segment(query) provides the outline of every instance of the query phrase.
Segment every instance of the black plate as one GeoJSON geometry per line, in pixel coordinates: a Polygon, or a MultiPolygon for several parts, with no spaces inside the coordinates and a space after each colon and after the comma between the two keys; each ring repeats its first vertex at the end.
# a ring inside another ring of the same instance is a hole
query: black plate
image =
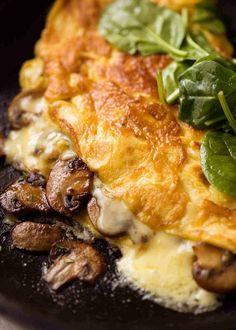
{"type": "MultiPolygon", "coordinates": [[[[160,307],[147,300],[142,300],[138,293],[126,286],[122,287],[116,287],[117,280],[114,274],[114,259],[119,256],[119,252],[110,249],[104,241],[98,240],[95,243],[110,261],[106,276],[94,287],[87,285],[81,285],[78,281],[57,294],[50,293],[47,287],[40,279],[42,263],[47,261],[47,256],[20,252],[15,250],[11,252],[9,244],[9,233],[5,225],[0,224],[0,244],[2,248],[0,255],[0,311],[19,322],[31,324],[40,329],[57,329],[103,330],[107,329],[118,330],[186,329],[236,329],[236,297],[232,296],[228,297],[224,304],[224,307],[214,312],[196,316],[177,313],[160,307]]],[[[33,46],[43,28],[45,15],[51,3],[49,0],[27,1],[1,0],[0,7],[0,105],[1,109],[0,124],[0,131],[7,131],[4,113],[11,99],[18,90],[18,71],[21,63],[32,56],[33,46]]],[[[13,180],[17,174],[9,167],[0,172],[0,191],[9,180],[13,180]]],[[[228,12],[233,17],[236,12],[236,1],[223,1],[224,12],[228,12]]],[[[0,213],[0,218],[4,216],[0,213]]]]}

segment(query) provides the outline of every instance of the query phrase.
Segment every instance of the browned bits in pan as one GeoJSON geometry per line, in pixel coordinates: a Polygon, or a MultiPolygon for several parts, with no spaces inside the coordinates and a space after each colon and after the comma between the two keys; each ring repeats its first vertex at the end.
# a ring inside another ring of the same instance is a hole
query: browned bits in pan
{"type": "Polygon", "coordinates": [[[13,184],[0,196],[0,203],[3,209],[7,212],[11,214],[23,214],[33,212],[40,212],[47,213],[51,210],[46,197],[46,193],[45,189],[40,186],[35,186],[31,184],[24,180],[13,184]]]}
{"type": "Polygon", "coordinates": [[[50,174],[46,189],[47,193],[47,197],[50,204],[53,209],[58,212],[68,216],[80,209],[82,201],[90,194],[91,189],[93,181],[93,174],[88,168],[86,164],[78,157],[74,157],[69,160],[58,160],[52,170],[50,174]]]}
{"type": "Polygon", "coordinates": [[[57,225],[42,224],[38,223],[30,222],[24,222],[19,224],[14,227],[11,234],[12,242],[12,246],[21,249],[32,251],[49,251],[54,243],[62,238],[63,233],[62,228],[57,225]]]}
{"type": "Polygon", "coordinates": [[[53,290],[57,290],[66,283],[75,279],[79,279],[83,281],[91,283],[95,282],[98,277],[104,272],[105,268],[105,264],[104,259],[101,253],[94,248],[88,244],[77,240],[63,240],[56,243],[51,251],[51,259],[54,259],[56,257],[55,261],[43,277],[43,278],[50,286],[53,290]],[[57,255],[59,250],[59,256],[57,255]]]}
{"type": "Polygon", "coordinates": [[[197,260],[193,263],[192,274],[193,272],[193,277],[199,286],[208,291],[218,293],[227,293],[236,290],[236,256],[229,251],[204,243],[200,243],[194,247],[194,251],[196,255],[197,260]]]}
{"type": "Polygon", "coordinates": [[[32,172],[28,174],[26,178],[26,181],[32,185],[36,187],[46,187],[46,178],[44,176],[39,173],[35,172],[32,172]]]}
{"type": "Polygon", "coordinates": [[[40,89],[29,89],[31,90],[24,91],[17,95],[13,100],[8,110],[8,116],[9,122],[12,128],[15,129],[20,129],[20,128],[28,126],[31,122],[35,121],[41,113],[40,108],[35,106],[35,102],[39,101],[42,97],[44,93],[44,90],[40,89]],[[34,110],[37,109],[37,111],[34,110]]]}

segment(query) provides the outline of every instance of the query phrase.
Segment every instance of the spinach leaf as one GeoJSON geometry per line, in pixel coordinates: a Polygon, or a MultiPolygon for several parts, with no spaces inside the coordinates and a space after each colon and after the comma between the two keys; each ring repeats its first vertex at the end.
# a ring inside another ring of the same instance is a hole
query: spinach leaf
{"type": "Polygon", "coordinates": [[[230,126],[235,134],[236,134],[236,121],[231,111],[224,95],[224,92],[222,91],[220,91],[217,96],[218,96],[219,101],[224,112],[226,118],[227,118],[229,126],[230,126]]]}
{"type": "Polygon", "coordinates": [[[187,54],[180,49],[186,34],[186,28],[181,16],[167,8],[159,6],[147,0],[117,0],[108,7],[103,14],[100,20],[99,26],[99,30],[102,36],[112,44],[122,50],[132,54],[139,52],[143,55],[148,55],[158,53],[167,53],[172,56],[179,56],[183,57],[187,54]]]}
{"type": "Polygon", "coordinates": [[[225,58],[218,56],[220,55],[216,53],[212,53],[205,57],[203,57],[197,60],[195,64],[198,63],[206,61],[214,61],[221,64],[223,66],[235,72],[236,70],[236,64],[232,61],[225,58]]]}
{"type": "Polygon", "coordinates": [[[180,109],[179,118],[196,128],[208,128],[212,126],[214,127],[217,122],[227,121],[218,98],[217,96],[220,91],[223,91],[226,101],[232,112],[234,117],[236,113],[236,73],[215,61],[202,61],[202,62],[195,64],[181,75],[179,80],[180,86],[180,109]]]}
{"type": "Polygon", "coordinates": [[[200,152],[202,169],[206,177],[210,183],[220,191],[229,195],[236,196],[236,136],[233,135],[215,131],[209,131],[206,135],[203,141],[200,152]]]}
{"type": "Polygon", "coordinates": [[[200,24],[201,28],[202,28],[211,32],[215,34],[224,34],[226,33],[226,29],[224,23],[223,23],[219,14],[219,9],[218,9],[215,1],[211,1],[207,0],[209,1],[203,1],[197,4],[194,11],[193,16],[193,22],[196,23],[200,24]]]}
{"type": "MultiPolygon", "coordinates": [[[[175,57],[175,60],[180,61],[186,60],[190,60],[195,61],[207,56],[210,54],[209,50],[209,46],[207,50],[206,51],[205,43],[203,46],[199,43],[200,37],[198,41],[197,35],[193,35],[187,34],[186,39],[185,39],[181,49],[187,53],[187,54],[184,58],[182,57],[175,57]]],[[[206,43],[207,43],[206,39],[205,42],[206,43]]]]}
{"type": "MultiPolygon", "coordinates": [[[[163,81],[164,89],[166,94],[166,98],[167,100],[169,95],[170,97],[174,92],[178,90],[179,86],[179,84],[178,79],[180,75],[190,67],[192,63],[186,62],[173,62],[167,66],[162,72],[163,81]]],[[[167,102],[170,103],[174,103],[172,102],[167,102]]]]}

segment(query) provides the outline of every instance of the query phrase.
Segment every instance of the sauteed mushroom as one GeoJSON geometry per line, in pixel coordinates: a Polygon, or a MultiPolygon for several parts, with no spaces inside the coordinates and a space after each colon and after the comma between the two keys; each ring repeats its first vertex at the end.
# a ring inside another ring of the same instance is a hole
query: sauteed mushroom
{"type": "Polygon", "coordinates": [[[24,222],[19,224],[14,227],[11,234],[12,242],[13,247],[15,247],[19,249],[23,249],[33,251],[49,251],[54,243],[62,238],[62,228],[57,225],[42,224],[38,223],[30,222],[24,222]]]}
{"type": "Polygon", "coordinates": [[[200,287],[201,287],[208,291],[218,293],[227,293],[232,291],[236,289],[236,256],[229,251],[204,243],[200,243],[194,247],[194,251],[196,255],[197,259],[193,264],[192,273],[193,273],[193,277],[200,287]]]}
{"type": "Polygon", "coordinates": [[[24,180],[12,184],[0,197],[0,204],[5,211],[12,214],[22,214],[32,212],[40,212],[47,213],[51,210],[47,200],[46,195],[45,189],[39,186],[36,186],[24,180]]]}
{"type": "Polygon", "coordinates": [[[88,244],[77,240],[63,240],[56,243],[52,249],[50,254],[52,259],[54,259],[58,251],[62,256],[57,257],[55,261],[43,277],[43,278],[50,286],[53,290],[57,290],[66,283],[77,278],[83,281],[87,282],[92,283],[103,273],[105,268],[105,264],[103,256],[94,248],[88,244]]]}
{"type": "Polygon", "coordinates": [[[47,197],[50,204],[53,209],[58,212],[64,214],[68,216],[77,211],[78,211],[81,206],[81,202],[89,195],[92,185],[93,179],[93,173],[89,170],[87,166],[79,157],[74,157],[69,160],[58,160],[52,170],[50,174],[46,189],[47,193],[47,197]]]}
{"type": "MultiPolygon", "coordinates": [[[[110,220],[106,228],[104,224],[108,223],[107,222],[107,221],[103,219],[106,215],[101,212],[101,210],[95,197],[92,197],[87,206],[87,209],[89,217],[93,225],[98,232],[105,236],[110,237],[115,237],[125,233],[129,227],[130,223],[130,221],[123,221],[119,223],[117,222],[119,221],[114,221],[113,226],[109,226],[110,220]]],[[[108,218],[112,215],[108,214],[108,218]]]]}
{"type": "Polygon", "coordinates": [[[19,129],[27,126],[38,117],[41,113],[43,109],[42,97],[44,92],[42,89],[29,89],[31,90],[24,91],[17,95],[13,100],[8,110],[8,117],[10,125],[14,129],[19,129]]]}

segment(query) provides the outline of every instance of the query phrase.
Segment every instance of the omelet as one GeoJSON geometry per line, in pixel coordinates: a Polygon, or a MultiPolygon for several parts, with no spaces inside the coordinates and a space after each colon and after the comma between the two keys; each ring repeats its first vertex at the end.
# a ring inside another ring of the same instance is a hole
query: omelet
{"type": "MultiPolygon", "coordinates": [[[[120,270],[141,288],[159,297],[158,302],[174,309],[185,311],[202,311],[214,309],[218,305],[217,296],[198,288],[191,275],[191,266],[194,256],[191,246],[196,242],[208,243],[236,253],[236,198],[221,193],[208,183],[202,172],[200,161],[200,147],[205,131],[195,129],[178,120],[178,106],[168,106],[161,103],[158,96],[156,84],[156,73],[166,67],[172,61],[168,55],[155,55],[144,57],[137,55],[128,55],[111,46],[98,32],[98,22],[102,12],[111,1],[107,0],[57,0],[48,17],[45,29],[35,48],[35,58],[25,63],[20,74],[21,90],[39,89],[43,90],[44,108],[41,119],[18,131],[11,131],[6,148],[9,162],[17,163],[26,170],[39,170],[47,177],[56,158],[66,150],[73,150],[97,176],[105,188],[104,192],[107,198],[118,201],[126,206],[136,220],[152,231],[154,239],[143,250],[128,239],[115,241],[125,255],[118,265],[120,270]],[[57,138],[53,141],[51,151],[60,151],[47,158],[41,156],[40,162],[32,150],[41,140],[50,141],[50,132],[55,130],[64,141],[59,147],[57,138]],[[167,271],[180,272],[174,277],[163,280],[167,271]],[[35,135],[36,128],[40,132],[48,132],[47,136],[35,135]],[[34,146],[30,137],[34,137],[34,146]],[[163,271],[157,270],[163,266],[163,271]],[[149,271],[151,266],[153,273],[149,271]]],[[[213,46],[228,57],[232,56],[232,47],[225,37],[210,36],[213,46]]],[[[177,10],[186,5],[186,1],[168,1],[159,2],[177,10]]],[[[188,5],[192,6],[198,1],[187,1],[188,5]]],[[[114,212],[120,212],[118,206],[114,212]]]]}
{"type": "Polygon", "coordinates": [[[49,116],[72,141],[76,152],[97,175],[106,186],[110,198],[123,200],[139,221],[156,230],[162,230],[191,240],[207,242],[236,252],[236,199],[220,193],[206,181],[201,169],[199,157],[199,147],[205,132],[197,130],[177,120],[177,109],[165,106],[159,101],[156,86],[156,71],[164,68],[171,60],[165,55],[157,55],[146,57],[127,55],[111,47],[98,33],[97,24],[102,11],[108,2],[91,0],[83,1],[57,1],[49,16],[46,29],[36,47],[36,56],[44,62],[44,81],[46,88],[45,96],[49,105],[49,116]]]}

